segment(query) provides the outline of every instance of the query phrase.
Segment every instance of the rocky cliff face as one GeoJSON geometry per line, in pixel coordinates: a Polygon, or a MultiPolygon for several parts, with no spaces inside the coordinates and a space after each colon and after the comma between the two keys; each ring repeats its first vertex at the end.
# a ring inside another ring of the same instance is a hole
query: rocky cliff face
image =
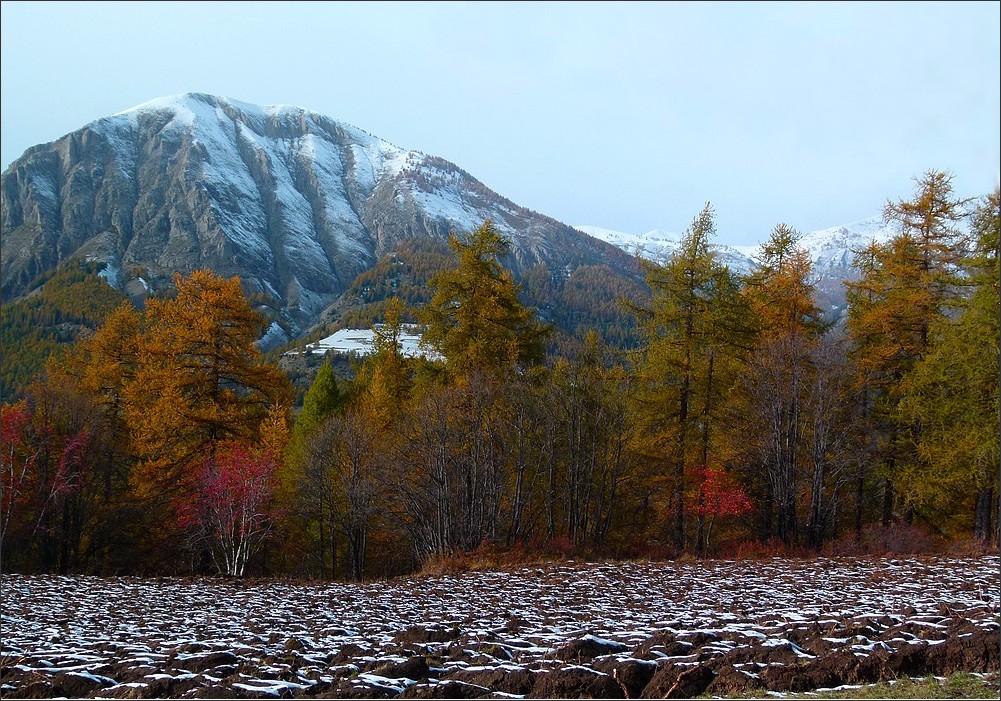
{"type": "Polygon", "coordinates": [[[2,292],[5,300],[18,296],[34,278],[68,259],[103,260],[120,287],[141,278],[155,288],[166,284],[173,273],[208,267],[225,276],[240,275],[248,291],[281,314],[296,328],[304,328],[362,272],[401,240],[472,230],[489,217],[513,243],[507,266],[519,270],[541,263],[558,272],[586,264],[604,263],[629,276],[637,275],[634,259],[620,250],[504,199],[450,162],[414,151],[406,151],[348,125],[293,106],[260,107],[201,93],[156,100],[92,123],[52,143],[32,147],[2,175],[2,292]]]}

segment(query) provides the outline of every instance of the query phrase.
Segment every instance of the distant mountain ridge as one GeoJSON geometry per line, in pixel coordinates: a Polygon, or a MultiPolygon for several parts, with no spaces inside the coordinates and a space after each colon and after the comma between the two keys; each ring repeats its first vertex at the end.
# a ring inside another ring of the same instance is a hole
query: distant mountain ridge
{"type": "Polygon", "coordinates": [[[424,237],[443,239],[452,231],[470,231],[489,218],[513,243],[504,264],[518,273],[542,264],[555,274],[566,274],[583,265],[606,265],[624,277],[639,278],[635,260],[625,252],[498,195],[456,165],[439,158],[399,148],[360,129],[295,106],[259,106],[206,94],[192,93],[154,100],[96,121],[53,142],[32,147],[2,174],[2,291],[5,300],[19,296],[35,278],[69,259],[97,260],[109,265],[108,278],[123,288],[140,278],[154,289],[165,286],[173,273],[208,267],[225,276],[239,275],[258,303],[278,313],[294,336],[309,326],[363,272],[403,240],[424,237]]]}
{"type": "MultiPolygon", "coordinates": [[[[845,224],[803,234],[798,242],[809,254],[814,266],[814,282],[819,303],[837,313],[845,304],[844,280],[856,279],[858,273],[852,266],[854,254],[873,242],[884,243],[892,239],[897,233],[896,225],[885,223],[880,215],[845,224]]],[[[631,254],[659,263],[665,262],[677,249],[682,236],[657,229],[641,234],[634,234],[588,225],[577,225],[576,229],[614,245],[631,254]]],[[[729,246],[716,244],[715,249],[722,262],[736,272],[745,274],[753,270],[760,246],[729,246]]]]}

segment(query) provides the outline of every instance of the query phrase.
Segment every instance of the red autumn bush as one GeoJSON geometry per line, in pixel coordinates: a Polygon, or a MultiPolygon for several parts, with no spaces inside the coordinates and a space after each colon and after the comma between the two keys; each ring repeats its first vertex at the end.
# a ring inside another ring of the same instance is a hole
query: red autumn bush
{"type": "Polygon", "coordinates": [[[207,548],[219,572],[229,576],[242,576],[250,558],[260,547],[271,531],[277,516],[274,495],[276,485],[277,461],[269,451],[255,450],[236,442],[225,442],[217,445],[197,470],[192,498],[177,503],[177,525],[188,534],[192,545],[207,548]]]}

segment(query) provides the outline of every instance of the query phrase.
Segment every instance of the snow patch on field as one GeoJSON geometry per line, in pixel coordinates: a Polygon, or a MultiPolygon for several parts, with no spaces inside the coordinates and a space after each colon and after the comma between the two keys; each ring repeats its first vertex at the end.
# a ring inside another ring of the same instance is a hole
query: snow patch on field
{"type": "Polygon", "coordinates": [[[598,679],[597,662],[698,665],[736,651],[753,659],[739,668],[749,678],[765,677],[767,667],[811,660],[835,649],[859,656],[892,654],[905,646],[939,646],[974,632],[998,636],[998,557],[962,558],[769,560],[764,562],[630,563],[566,563],[533,565],[510,571],[408,577],[357,584],[212,579],[3,575],[0,657],[18,662],[5,672],[5,697],[26,686],[73,671],[108,689],[123,682],[154,684],[163,696],[179,697],[199,687],[272,696],[401,692],[417,684],[475,683],[476,676],[529,670],[536,679],[555,670],[580,670],[598,679]],[[594,660],[559,654],[570,643],[599,651],[594,660]],[[193,672],[221,652],[221,665],[193,672]],[[417,659],[425,666],[408,671],[417,659]]]}

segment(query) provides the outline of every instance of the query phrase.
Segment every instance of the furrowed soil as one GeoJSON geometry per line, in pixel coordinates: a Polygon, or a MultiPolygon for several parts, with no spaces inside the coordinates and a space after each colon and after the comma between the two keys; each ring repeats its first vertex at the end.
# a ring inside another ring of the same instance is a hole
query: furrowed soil
{"type": "Polygon", "coordinates": [[[526,566],[515,570],[413,577],[359,584],[176,578],[113,578],[6,575],[2,576],[2,642],[0,646],[0,695],[6,698],[291,698],[673,698],[786,694],[959,672],[996,673],[999,667],[999,557],[970,558],[930,557],[744,561],[592,563],[574,562],[526,566]]]}

